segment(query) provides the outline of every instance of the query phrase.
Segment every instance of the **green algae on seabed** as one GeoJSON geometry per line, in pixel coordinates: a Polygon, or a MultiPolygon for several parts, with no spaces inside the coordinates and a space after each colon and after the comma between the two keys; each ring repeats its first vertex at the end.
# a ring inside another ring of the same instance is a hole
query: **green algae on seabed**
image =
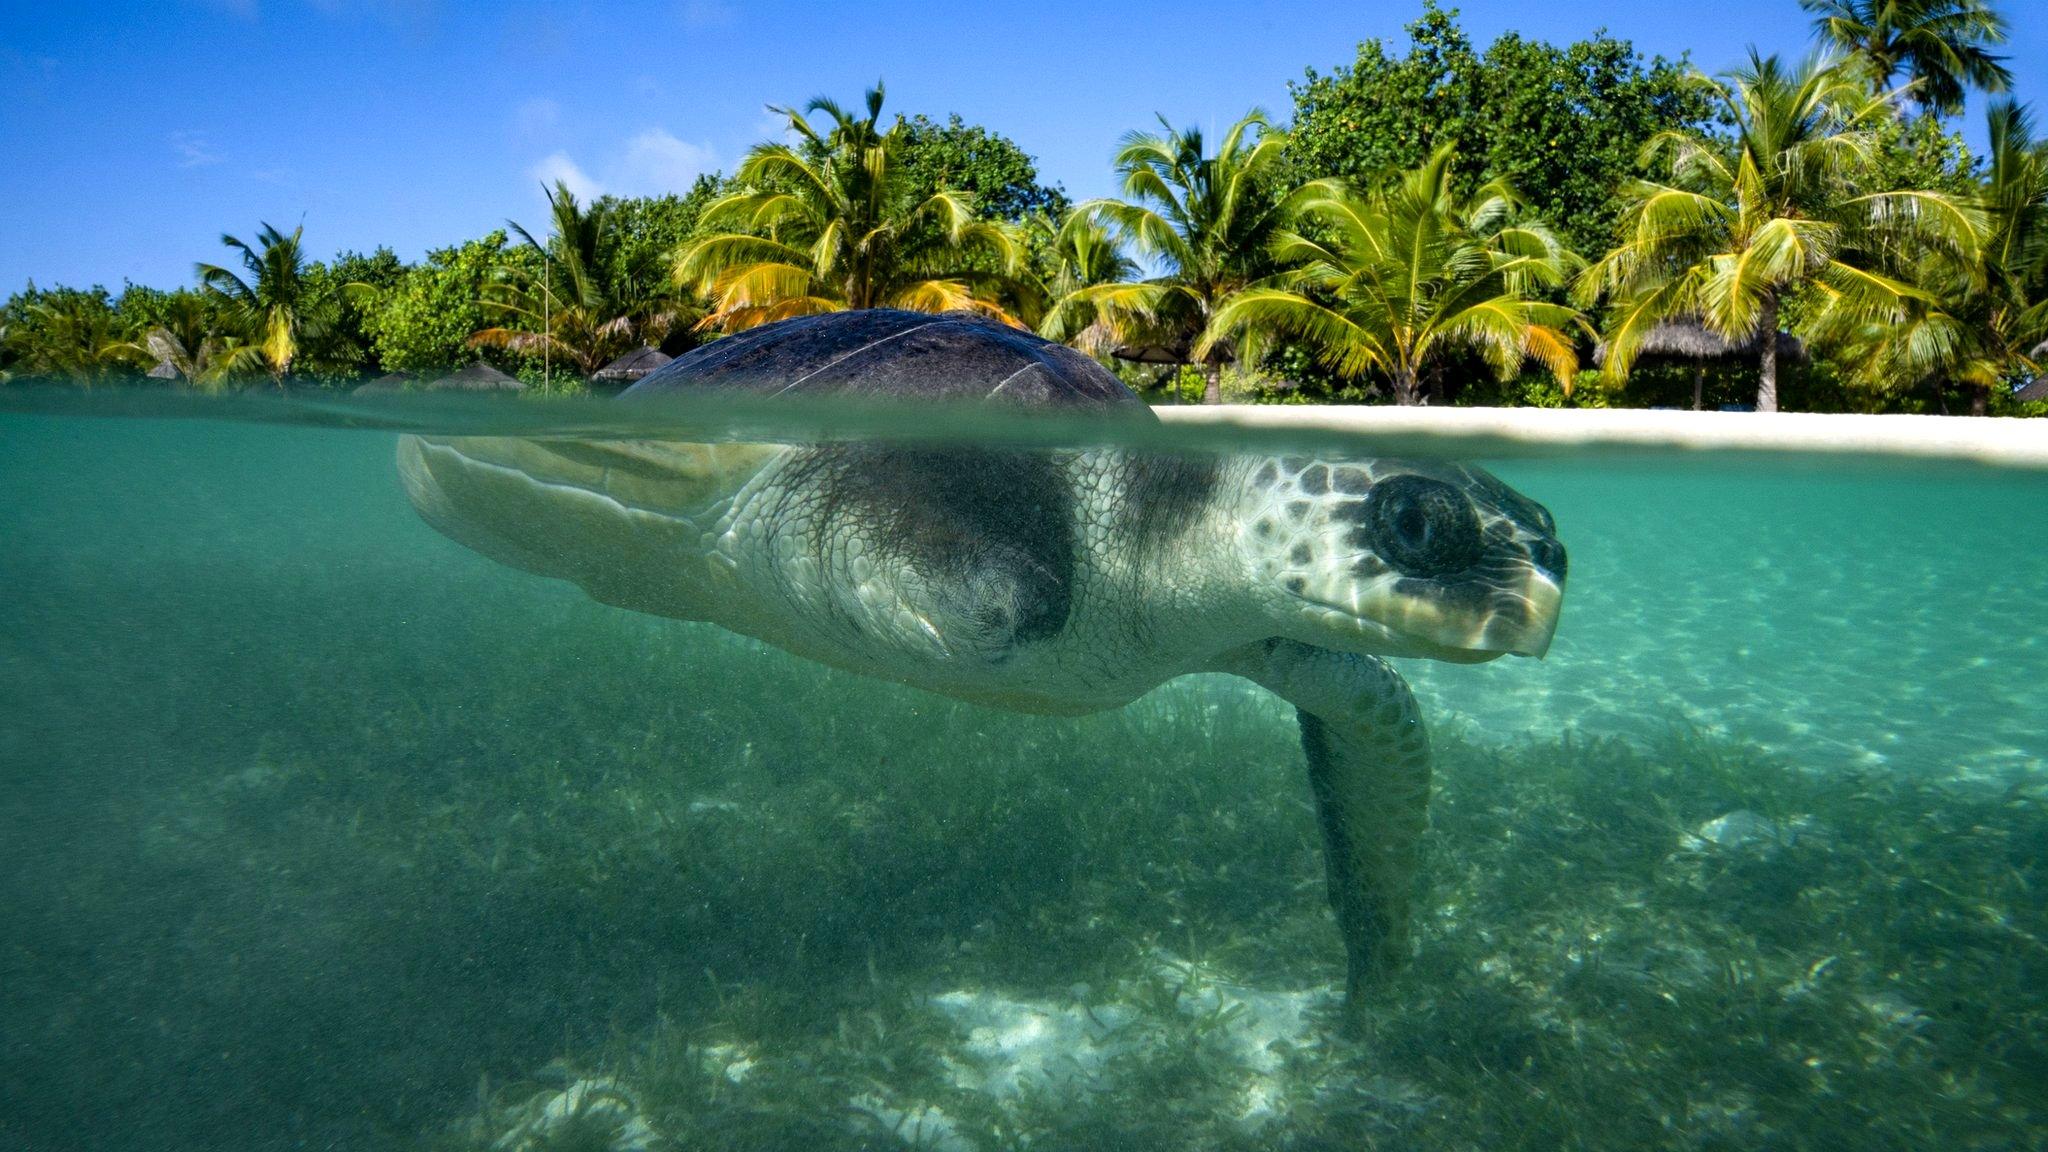
{"type": "MultiPolygon", "coordinates": [[[[410,520],[380,438],[214,426],[1,426],[0,581],[0,910],[0,1145],[175,1148],[616,1146],[635,1118],[666,1147],[1641,1148],[2040,1147],[2048,1130],[2048,919],[2041,896],[2048,799],[2006,686],[2039,651],[1966,593],[2002,517],[2023,542],[2025,499],[1986,482],[1940,526],[1973,564],[1921,546],[1883,570],[1866,563],[1943,505],[1938,488],[1894,480],[1863,551],[1800,520],[1855,506],[1839,485],[1665,484],[1653,472],[1538,475],[1575,550],[1574,598],[1552,663],[1489,666],[1483,692],[1448,671],[1424,690],[1498,726],[1445,719],[1415,962],[1376,999],[1360,1039],[1336,1039],[1326,1004],[1340,964],[1291,717],[1270,699],[1220,678],[1184,681],[1122,712],[1072,721],[1013,717],[831,673],[708,629],[624,614],[469,557],[410,520]],[[1703,491],[1776,496],[1753,538],[1791,549],[1720,670],[1788,662],[1809,687],[1779,707],[1854,742],[1747,739],[1763,701],[1714,697],[1624,643],[1637,633],[1706,645],[1705,622],[1641,605],[1688,571],[1649,554],[1725,546],[1740,517],[1696,506],[1703,491]],[[1893,686],[1914,757],[1870,758],[1862,706],[1788,650],[1818,567],[1871,572],[1948,594],[1911,621],[1896,589],[1870,589],[1869,653],[1910,632],[1922,679],[1893,686]],[[1560,680],[1633,717],[1628,737],[1577,698],[1519,712],[1514,688],[1544,700],[1560,680]],[[1684,513],[1689,533],[1630,537],[1643,510],[1684,513]],[[1988,674],[1934,644],[1943,636],[2006,660],[1988,674]]],[[[2042,561],[2017,547],[1995,570],[2023,583],[2042,561]]]]}
{"type": "MultiPolygon", "coordinates": [[[[2040,1144],[2048,1050],[2048,919],[2034,890],[2048,833],[2048,788],[1955,792],[1889,775],[1827,781],[1681,729],[1653,748],[1568,740],[1491,750],[1456,741],[1447,750],[1418,963],[1379,998],[1360,1041],[1336,1040],[1319,1017],[1259,1059],[1233,1040],[1266,995],[1329,962],[1314,893],[1296,893],[1260,917],[1218,916],[1201,890],[1146,884],[1147,867],[1073,891],[1063,921],[985,925],[977,941],[937,940],[922,959],[821,981],[719,982],[715,996],[676,996],[654,1024],[565,1057],[639,1087],[650,1123],[682,1147],[871,1147],[883,1124],[858,1101],[889,1100],[883,1119],[917,1118],[931,1147],[1380,1147],[1395,1148],[2028,1147],[2040,1144]],[[940,1002],[948,997],[1027,998],[1011,1025],[1041,1029],[1066,1006],[1109,1019],[1112,1054],[1072,1073],[1039,1069],[1021,1093],[990,1092],[974,1035],[940,1002]],[[1757,813],[1769,837],[1715,839],[1712,821],[1733,811],[1757,813]],[[1091,981],[1064,989],[1040,962],[1046,951],[1083,960],[1091,981]],[[1073,922],[1130,924],[1140,935],[1122,940],[1072,932],[1073,922]],[[1194,966],[1155,963],[1169,947],[1200,958],[1194,966]]],[[[1306,852],[1298,810],[1271,790],[1209,779],[1186,798],[1215,805],[1201,834],[1148,845],[1214,877],[1278,839],[1306,852]]],[[[502,1104],[536,1090],[511,1084],[451,1130],[444,1147],[484,1147],[507,1127],[502,1104]]],[[[1278,892],[1296,861],[1271,860],[1235,877],[1255,891],[1278,892]]],[[[973,816],[1001,830],[1005,814],[993,807],[973,816]]]]}

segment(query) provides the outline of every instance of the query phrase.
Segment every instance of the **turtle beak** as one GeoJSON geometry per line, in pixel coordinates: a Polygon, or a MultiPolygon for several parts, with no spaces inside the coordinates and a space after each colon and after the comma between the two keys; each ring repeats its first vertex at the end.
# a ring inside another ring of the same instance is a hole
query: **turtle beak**
{"type": "Polygon", "coordinates": [[[1561,613],[1563,591],[1561,578],[1533,565],[1519,592],[1523,604],[1520,614],[1525,622],[1519,635],[1507,650],[1512,655],[1543,658],[1550,648],[1561,613]]]}

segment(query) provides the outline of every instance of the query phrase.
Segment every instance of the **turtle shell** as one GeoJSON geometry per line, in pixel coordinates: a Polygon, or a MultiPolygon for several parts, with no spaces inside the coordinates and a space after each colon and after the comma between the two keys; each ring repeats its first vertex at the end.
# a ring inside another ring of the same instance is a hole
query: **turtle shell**
{"type": "Polygon", "coordinates": [[[1109,409],[1147,419],[1151,415],[1141,400],[1110,372],[1081,352],[974,314],[961,312],[935,314],[886,309],[864,309],[800,317],[749,329],[711,342],[654,371],[621,394],[622,398],[651,396],[704,388],[756,395],[857,397],[884,400],[990,401],[1020,405],[1109,409]]]}
{"type": "MultiPolygon", "coordinates": [[[[950,634],[959,651],[993,660],[1062,630],[1069,615],[1077,552],[1075,492],[1058,454],[964,443],[952,444],[835,443],[795,447],[775,483],[814,494],[808,505],[832,509],[844,529],[864,539],[870,560],[914,570],[922,577],[909,585],[934,590],[918,610],[957,621],[950,634]]],[[[622,399],[709,390],[757,396],[997,404],[1016,408],[1099,413],[1112,419],[1157,420],[1135,393],[1084,353],[974,314],[874,309],[843,311],[781,321],[724,337],[674,360],[620,395],[622,399]]],[[[830,557],[820,552],[819,569],[829,568],[830,557]]]]}

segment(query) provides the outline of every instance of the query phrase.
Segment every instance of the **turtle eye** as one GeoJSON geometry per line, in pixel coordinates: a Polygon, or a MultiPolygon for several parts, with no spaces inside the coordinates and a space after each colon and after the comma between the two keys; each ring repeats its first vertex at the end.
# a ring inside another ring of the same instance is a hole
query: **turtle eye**
{"type": "Polygon", "coordinates": [[[1407,576],[1432,577],[1454,574],[1473,566],[1484,550],[1477,515],[1469,501],[1448,484],[1413,475],[1399,475],[1376,484],[1369,495],[1367,518],[1375,552],[1396,570],[1407,576]]]}

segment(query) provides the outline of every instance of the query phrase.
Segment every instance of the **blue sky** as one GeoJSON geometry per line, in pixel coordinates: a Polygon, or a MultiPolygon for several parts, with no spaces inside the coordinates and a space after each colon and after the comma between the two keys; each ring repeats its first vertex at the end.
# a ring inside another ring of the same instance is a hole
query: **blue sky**
{"type": "MultiPolygon", "coordinates": [[[[1111,191],[1108,161],[1118,135],[1163,113],[1179,124],[1222,125],[1256,104],[1285,116],[1288,80],[1351,60],[1362,38],[1401,38],[1421,3],[1121,2],[929,5],[892,0],[821,4],[696,0],[628,4],[390,0],[168,0],[82,4],[4,0],[0,15],[0,294],[26,283],[189,284],[193,262],[221,260],[220,233],[302,224],[313,254],[388,244],[408,259],[515,219],[536,225],[545,217],[540,182],[561,174],[580,189],[644,195],[684,187],[697,172],[724,169],[775,128],[763,106],[830,94],[850,104],[878,77],[887,79],[890,110],[966,117],[1009,135],[1040,160],[1042,176],[1083,197],[1111,191]]],[[[1463,3],[1463,23],[1482,47],[1505,29],[1563,43],[1604,27],[1647,53],[1684,53],[1711,72],[1740,61],[1747,44],[1797,54],[1808,47],[1808,20],[1793,1],[1506,3],[1463,3]]],[[[2017,25],[2009,53],[2022,98],[2041,101],[2048,72],[2048,17],[2004,0],[2017,25]]]]}

